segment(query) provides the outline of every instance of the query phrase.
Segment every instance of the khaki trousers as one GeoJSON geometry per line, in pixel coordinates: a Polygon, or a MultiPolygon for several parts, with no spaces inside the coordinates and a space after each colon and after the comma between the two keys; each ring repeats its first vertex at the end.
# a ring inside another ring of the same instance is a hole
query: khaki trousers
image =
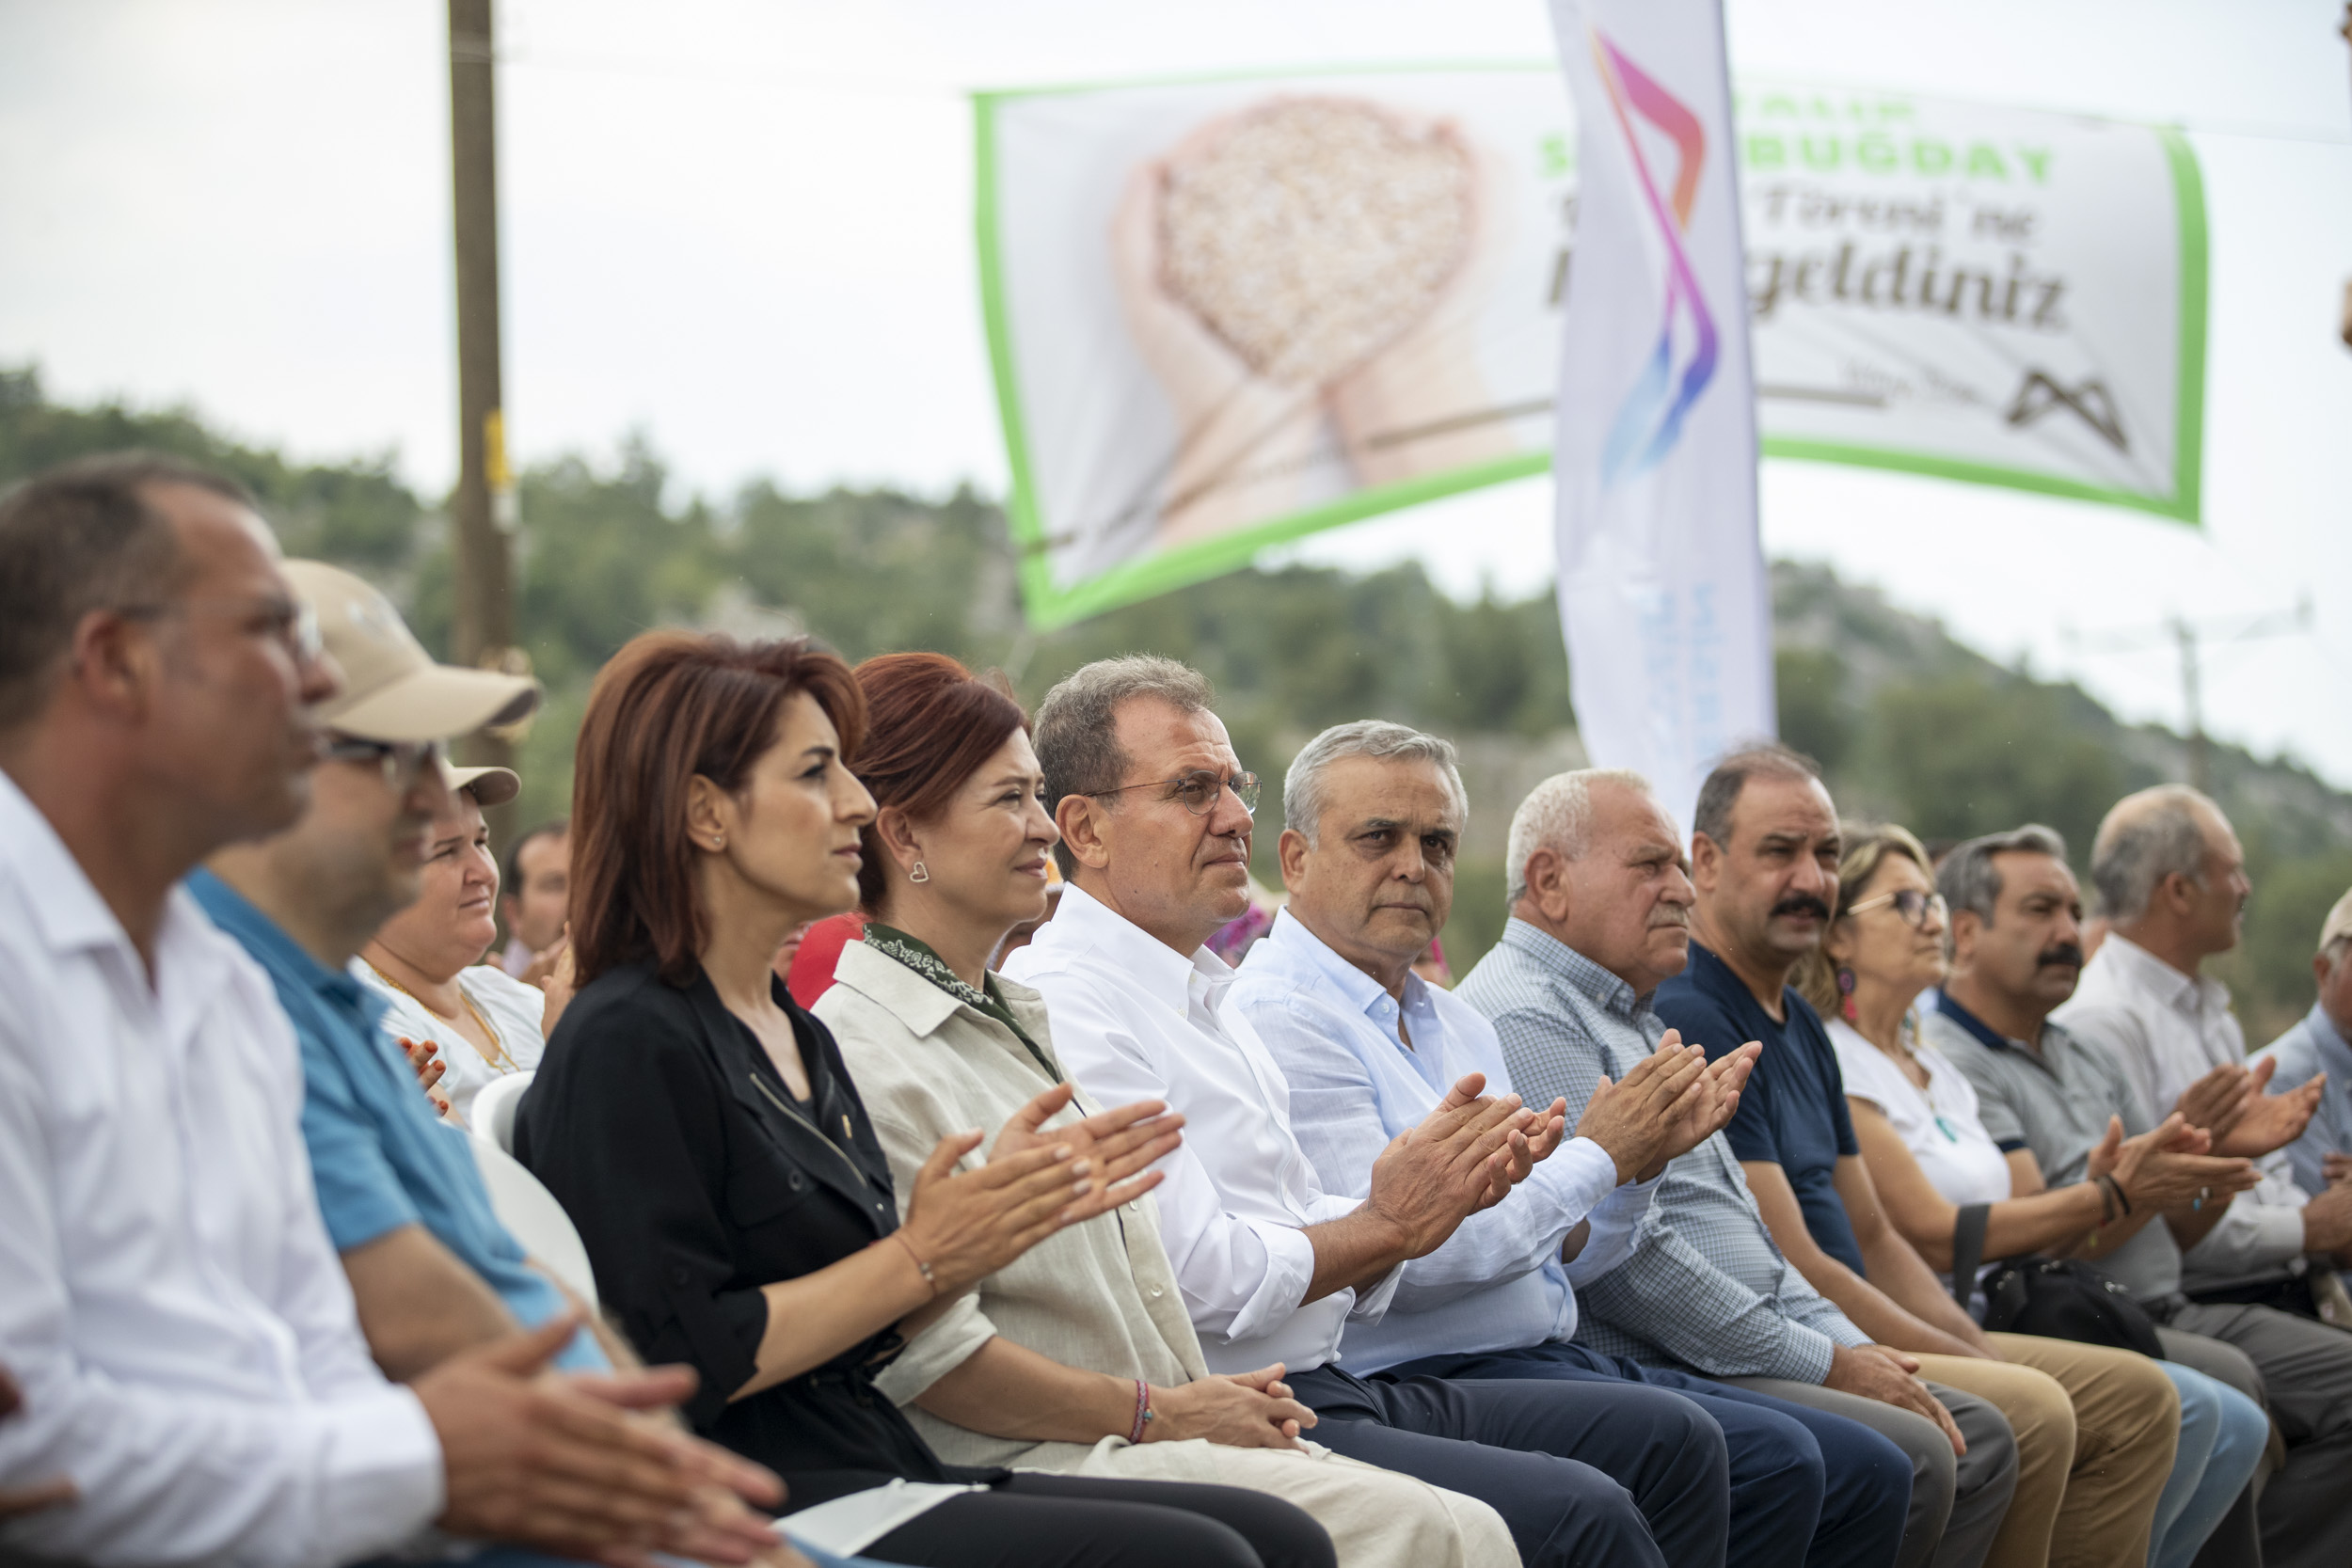
{"type": "Polygon", "coordinates": [[[2140,1568],[2147,1562],[2153,1509],[2173,1464],[2179,1431],[2179,1395],[2155,1364],[2133,1352],[2031,1336],[1988,1335],[2007,1361],[1920,1354],[1921,1377],[1963,1389],[1999,1407],[2010,1421],[2019,1449],[2019,1475],[2013,1499],[1987,1560],[1992,1568],[2140,1568]]]}

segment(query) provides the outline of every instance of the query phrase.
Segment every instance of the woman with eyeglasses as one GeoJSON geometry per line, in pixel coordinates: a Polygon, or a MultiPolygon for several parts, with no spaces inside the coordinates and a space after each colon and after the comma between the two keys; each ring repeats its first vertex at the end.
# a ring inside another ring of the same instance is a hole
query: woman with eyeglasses
{"type": "MultiPolygon", "coordinates": [[[[2087,1180],[2015,1197],[2009,1162],[1980,1119],[1976,1093],[1964,1075],[1918,1034],[1915,1005],[1922,992],[1943,981],[1947,914],[1924,847],[1905,829],[1886,826],[1850,841],[1841,864],[1836,911],[1817,953],[1800,967],[1794,981],[1823,1018],[1837,1058],[1858,1146],[1888,1220],[1947,1280],[1961,1205],[1989,1204],[1982,1258],[2074,1253],[2104,1219],[2102,1175],[2131,1191],[2139,1164],[2155,1146],[2155,1132],[2091,1150],[2087,1180]]],[[[2260,1411],[2235,1390],[2176,1362],[2156,1362],[2181,1396],[2181,1428],[2174,1460],[2150,1518],[2146,1561],[2153,1568],[2185,1568],[2239,1494],[2266,1424],[2260,1411]]],[[[2068,1521],[2062,1513],[2050,1561],[2107,1560],[2119,1543],[2116,1530],[2079,1531],[2070,1552],[2068,1521]]],[[[2096,1357],[2133,1354],[2087,1344],[2074,1348],[2096,1357]]],[[[2137,1519],[2122,1544],[2137,1541],[2137,1519]]]]}
{"type": "MultiPolygon", "coordinates": [[[[1053,1236],[982,1281],[877,1380],[939,1453],[962,1462],[1143,1482],[1212,1481],[1289,1499],[1323,1524],[1346,1568],[1456,1568],[1518,1560],[1502,1518],[1480,1501],[1299,1444],[1299,1429],[1314,1420],[1270,1367],[1234,1377],[1209,1372],[1148,1197],[1053,1236]]],[[[992,967],[1009,930],[1043,915],[1055,828],[1025,712],[1000,685],[939,654],[905,653],[866,660],[856,672],[870,715],[856,769],[877,802],[859,880],[867,927],[845,947],[815,1014],[835,1033],[903,1192],[941,1136],[964,1127],[1003,1125],[1041,1093],[1066,1084],[1042,999],[992,967]]],[[[1046,1125],[1048,1134],[1096,1111],[1082,1095],[1046,1125]]]]}
{"type": "Polygon", "coordinates": [[[1069,1101],[1068,1088],[1044,1088],[996,1130],[987,1162],[964,1161],[987,1134],[961,1125],[944,1132],[912,1173],[902,1212],[889,1163],[830,1030],[797,1005],[774,971],[777,953],[795,929],[854,905],[873,801],[850,770],[865,725],[865,702],[846,665],[803,639],[744,645],[723,638],[660,631],[630,641],[596,677],[579,738],[573,811],[572,947],[579,985],[517,1114],[515,1151],[564,1204],[586,1245],[603,1297],[648,1360],[694,1365],[701,1386],[682,1409],[698,1432],[775,1469],[790,1488],[786,1528],[825,1548],[922,1568],[1330,1568],[1330,1543],[1311,1518],[1280,1502],[1219,1487],[1153,1487],[943,1463],[876,1381],[978,1283],[1050,1236],[1140,1197],[1159,1178],[1142,1168],[1166,1149],[1152,1130],[1129,1131],[1161,1107],[1128,1107],[1103,1122],[1038,1130],[1069,1101]]]}
{"type": "Polygon", "coordinates": [[[545,992],[482,960],[495,940],[499,865],[489,847],[483,809],[513,800],[520,787],[516,774],[503,768],[453,768],[451,800],[431,826],[417,901],[384,924],[348,967],[355,977],[379,993],[388,1004],[383,1031],[400,1041],[422,1073],[428,1062],[442,1069],[430,1091],[448,1116],[466,1126],[474,1098],[498,1077],[534,1070],[541,1057],[549,998],[545,992]]]}

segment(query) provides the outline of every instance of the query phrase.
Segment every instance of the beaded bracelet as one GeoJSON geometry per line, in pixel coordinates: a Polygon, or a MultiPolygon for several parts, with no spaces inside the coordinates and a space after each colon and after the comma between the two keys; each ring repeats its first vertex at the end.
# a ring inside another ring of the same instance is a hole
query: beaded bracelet
{"type": "Polygon", "coordinates": [[[889,1233],[891,1239],[898,1243],[912,1260],[929,1288],[932,1298],[937,1297],[939,1287],[931,1265],[918,1255],[900,1230],[894,1230],[889,1233]]]}
{"type": "Polygon", "coordinates": [[[1149,1385],[1142,1379],[1135,1379],[1136,1397],[1135,1416],[1128,1439],[1131,1445],[1139,1445],[1144,1439],[1145,1429],[1149,1423],[1156,1418],[1156,1413],[1149,1407],[1149,1385]]]}

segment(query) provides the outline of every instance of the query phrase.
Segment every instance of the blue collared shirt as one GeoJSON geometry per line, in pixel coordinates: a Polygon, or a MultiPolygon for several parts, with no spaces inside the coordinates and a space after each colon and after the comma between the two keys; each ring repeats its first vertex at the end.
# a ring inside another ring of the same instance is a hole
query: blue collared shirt
{"type": "MultiPolygon", "coordinates": [[[[1601,1351],[1654,1365],[1684,1366],[1719,1376],[1758,1375],[1818,1384],[1826,1381],[1836,1345],[1861,1346],[1868,1338],[1790,1267],[1771,1237],[1728,1142],[1718,1132],[1670,1164],[1636,1233],[1630,1256],[1600,1278],[1581,1285],[1586,1312],[1577,1338],[1601,1351]]],[[[1535,927],[1515,917],[1500,942],[1454,993],[1493,1022],[1518,1091],[1537,1103],[1564,1096],[1575,1116],[1604,1074],[1616,1082],[1661,1041],[1666,1026],[1629,985],[1535,927]]]]}
{"type": "Polygon", "coordinates": [[[2318,1109],[2304,1133],[2285,1148],[2296,1184],[2308,1194],[2325,1193],[2329,1184],[2324,1170],[2324,1157],[2328,1153],[2352,1154],[2352,1045],[2316,1001],[2307,1015],[2257,1054],[2272,1055],[2280,1062],[2270,1085],[2274,1094],[2305,1083],[2317,1071],[2328,1074],[2318,1109]]]}
{"type": "MultiPolygon", "coordinates": [[[[1490,1095],[1513,1092],[1495,1029],[1470,1005],[1407,973],[1401,1004],[1285,910],[1242,964],[1232,995],[1274,1055],[1290,1085],[1292,1127],[1325,1192],[1366,1197],[1372,1164],[1393,1138],[1425,1118],[1464,1074],[1483,1073],[1490,1095]]],[[[1350,1323],[1343,1333],[1341,1364],[1361,1374],[1434,1354],[1522,1348],[1575,1335],[1578,1309],[1570,1281],[1597,1276],[1624,1258],[1649,1197],[1650,1186],[1617,1187],[1614,1160],[1591,1139],[1567,1140],[1502,1202],[1468,1219],[1438,1250],[1406,1264],[1389,1312],[1377,1323],[1350,1323]],[[1574,1264],[1563,1268],[1558,1257],[1566,1233],[1589,1217],[1594,1227],[1574,1264]]]]}
{"type": "MultiPolygon", "coordinates": [[[[532,1327],[560,1313],[568,1305],[550,1281],[527,1264],[525,1252],[496,1217],[465,1133],[437,1119],[409,1065],[380,1029],[385,1004],[348,974],[322,966],[269,917],[207,870],[189,878],[187,887],[218,927],[236,941],[268,974],[300,1046],[305,1083],[301,1125],[328,1235],[338,1251],[349,1252],[408,1224],[421,1224],[498,1293],[519,1323],[532,1327]]],[[[609,1371],[610,1364],[591,1336],[582,1331],[556,1361],[572,1371],[609,1371]]]]}

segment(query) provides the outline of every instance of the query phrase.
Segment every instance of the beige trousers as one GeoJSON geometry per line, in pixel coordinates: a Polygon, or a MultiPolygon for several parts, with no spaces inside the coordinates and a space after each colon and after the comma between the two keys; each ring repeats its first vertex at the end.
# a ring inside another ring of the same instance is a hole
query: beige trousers
{"type": "Polygon", "coordinates": [[[2180,1423],[2178,1393],[2153,1363],[2136,1353],[2058,1339],[1998,1333],[1988,1336],[2007,1361],[1920,1354],[1921,1377],[1972,1393],[2002,1409],[2016,1435],[2020,1467],[2013,1501],[1988,1556],[1987,1568],[2139,1568],[2147,1562],[2153,1507],[2173,1465],[2180,1423]]]}
{"type": "Polygon", "coordinates": [[[1302,1450],[1232,1447],[1194,1439],[1134,1446],[1111,1436],[1088,1449],[1049,1443],[1013,1461],[1014,1467],[1120,1480],[1223,1484],[1271,1493],[1303,1510],[1325,1528],[1334,1543],[1340,1568],[1519,1568],[1520,1560],[1507,1526],[1494,1509],[1477,1498],[1436,1487],[1414,1478],[1348,1459],[1311,1443],[1302,1450]]]}

